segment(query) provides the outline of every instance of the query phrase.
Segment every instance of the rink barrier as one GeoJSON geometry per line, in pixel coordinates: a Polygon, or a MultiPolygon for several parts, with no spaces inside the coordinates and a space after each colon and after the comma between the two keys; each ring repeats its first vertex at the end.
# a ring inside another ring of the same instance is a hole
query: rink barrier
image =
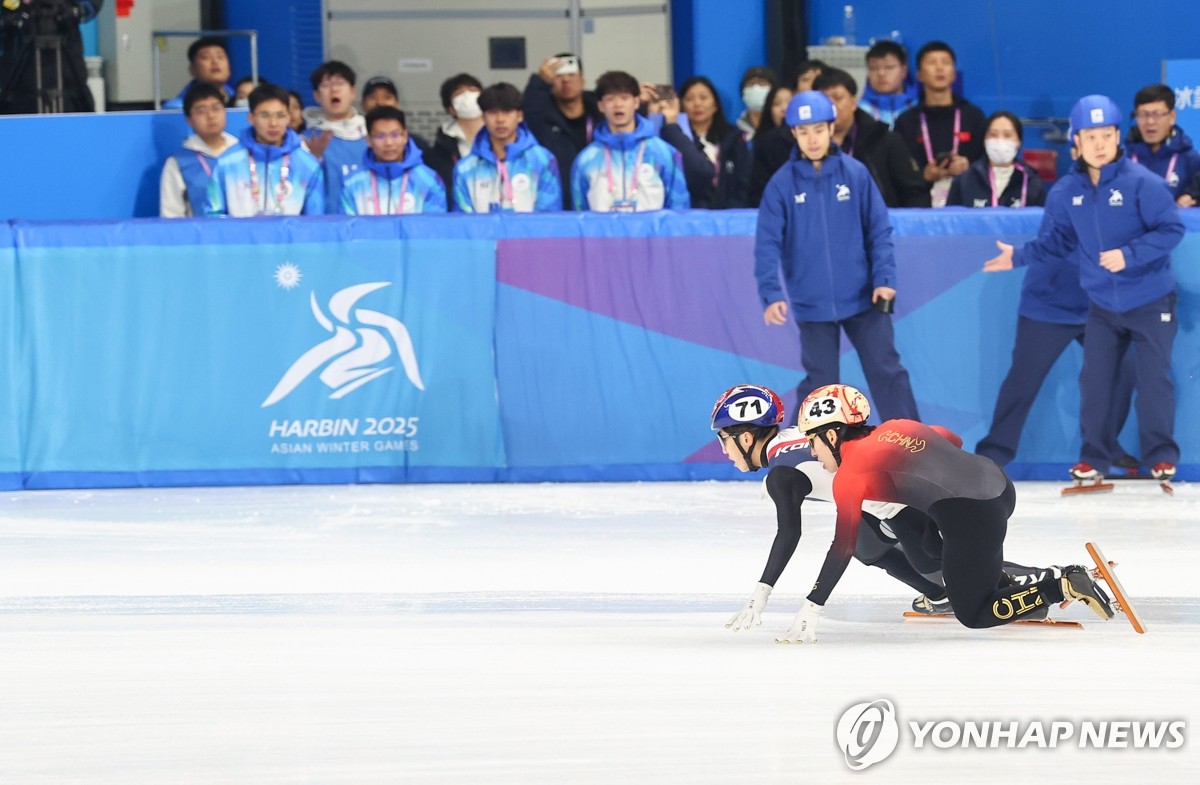
{"type": "MultiPolygon", "coordinates": [[[[316,483],[685,480],[740,477],[721,454],[706,420],[715,396],[735,382],[752,381],[774,386],[792,407],[800,379],[797,329],[764,326],[752,272],[754,212],[691,212],[635,215],[413,216],[398,219],[322,217],[238,220],[0,223],[0,488],[316,483]]],[[[999,239],[1022,242],[1036,232],[1041,211],[892,211],[898,266],[896,338],[924,419],[956,430],[969,449],[983,436],[1011,353],[1022,272],[981,274],[999,239]]],[[[1017,479],[1060,479],[1078,454],[1079,349],[1070,348],[1047,380],[1010,473],[1017,479]]],[[[1197,323],[1200,312],[1200,221],[1187,214],[1188,234],[1173,258],[1180,281],[1179,334],[1175,349],[1182,479],[1196,479],[1200,440],[1197,323]]],[[[863,384],[855,354],[843,345],[843,379],[863,384]]],[[[1123,441],[1136,449],[1133,423],[1123,441]]]]}

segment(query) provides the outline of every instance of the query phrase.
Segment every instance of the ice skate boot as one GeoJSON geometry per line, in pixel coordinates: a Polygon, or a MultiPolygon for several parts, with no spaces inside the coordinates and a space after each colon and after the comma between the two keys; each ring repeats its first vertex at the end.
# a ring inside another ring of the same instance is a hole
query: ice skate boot
{"type": "Polygon", "coordinates": [[[930,599],[927,595],[923,594],[914,599],[912,606],[912,610],[918,614],[927,615],[952,615],[953,611],[947,596],[937,600],[930,599]]]}
{"type": "Polygon", "coordinates": [[[1102,473],[1091,465],[1085,462],[1079,462],[1068,471],[1074,481],[1073,485],[1062,490],[1062,495],[1082,493],[1111,491],[1114,486],[1111,482],[1105,482],[1102,473]]]}
{"type": "Polygon", "coordinates": [[[1055,570],[1061,572],[1060,585],[1065,601],[1077,600],[1081,602],[1103,619],[1108,620],[1112,618],[1114,613],[1109,597],[1092,578],[1092,570],[1086,567],[1078,565],[1072,565],[1055,570]]]}
{"type": "Polygon", "coordinates": [[[1175,475],[1177,468],[1173,465],[1165,462],[1161,462],[1152,466],[1151,473],[1152,477],[1157,480],[1165,493],[1172,494],[1174,490],[1171,481],[1175,475]]]}

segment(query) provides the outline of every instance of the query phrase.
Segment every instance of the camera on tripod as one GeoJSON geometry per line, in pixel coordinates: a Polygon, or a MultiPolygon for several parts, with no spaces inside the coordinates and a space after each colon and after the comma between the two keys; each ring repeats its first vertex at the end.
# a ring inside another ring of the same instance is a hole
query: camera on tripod
{"type": "Polygon", "coordinates": [[[102,0],[1,0],[0,5],[0,112],[60,113],[66,111],[92,111],[94,107],[86,87],[86,73],[82,61],[82,43],[78,25],[95,17],[102,0]]]}

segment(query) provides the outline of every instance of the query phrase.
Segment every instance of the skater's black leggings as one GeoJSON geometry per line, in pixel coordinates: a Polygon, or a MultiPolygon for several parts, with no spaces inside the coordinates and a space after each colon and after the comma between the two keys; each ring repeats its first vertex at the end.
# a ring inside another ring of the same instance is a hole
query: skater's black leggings
{"type": "Polygon", "coordinates": [[[1045,603],[1061,598],[1041,597],[1040,584],[1030,586],[1011,583],[1003,573],[1003,547],[1009,517],[1015,506],[1015,489],[1009,481],[999,496],[989,500],[954,498],[942,500],[932,505],[930,513],[943,538],[942,569],[948,597],[959,622],[972,629],[997,626],[1016,620],[1044,607],[1045,603]]]}

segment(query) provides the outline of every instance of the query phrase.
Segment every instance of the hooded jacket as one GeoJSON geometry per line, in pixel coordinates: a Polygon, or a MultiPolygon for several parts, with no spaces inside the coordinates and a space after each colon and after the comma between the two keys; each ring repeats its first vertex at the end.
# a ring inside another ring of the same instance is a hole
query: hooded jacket
{"type": "Polygon", "coordinates": [[[903,92],[898,94],[881,94],[874,90],[868,82],[864,89],[858,106],[864,110],[875,120],[883,123],[890,129],[894,128],[895,121],[900,114],[919,103],[918,86],[915,82],[907,83],[903,92]]]}
{"type": "Polygon", "coordinates": [[[238,138],[227,132],[222,132],[226,147],[218,155],[196,134],[190,135],[184,142],[181,149],[167,158],[160,180],[160,217],[169,218],[205,216],[207,212],[208,194],[208,184],[216,161],[236,148],[238,144],[238,138]]]}
{"type": "Polygon", "coordinates": [[[1152,152],[1149,144],[1143,141],[1139,130],[1135,125],[1126,137],[1126,154],[1131,161],[1139,163],[1164,179],[1173,197],[1178,197],[1200,171],[1200,153],[1193,146],[1192,140],[1183,130],[1175,126],[1156,152],[1152,152]]]}
{"type": "Polygon", "coordinates": [[[288,128],[280,146],[264,145],[255,140],[253,127],[247,127],[238,137],[241,146],[218,159],[208,186],[208,214],[241,217],[260,215],[316,215],[325,213],[324,179],[320,164],[315,157],[303,147],[299,136],[288,128]],[[252,179],[250,165],[251,161],[255,163],[256,176],[252,179]],[[286,182],[280,181],[286,167],[286,182]]]}
{"type": "Polygon", "coordinates": [[[755,248],[755,273],[763,306],[787,299],[791,304],[791,314],[797,322],[831,322],[846,319],[870,309],[873,289],[883,286],[896,288],[896,267],[887,208],[867,168],[832,145],[818,173],[810,160],[796,157],[770,179],[759,208],[755,248]]]}
{"type": "Polygon", "coordinates": [[[344,181],[339,203],[342,214],[349,215],[392,215],[422,213],[443,213],[448,210],[444,185],[436,173],[423,163],[423,156],[414,139],[410,135],[403,160],[398,162],[379,162],[369,148],[364,155],[362,165],[344,181]]]}
{"type": "Polygon", "coordinates": [[[329,121],[320,107],[308,107],[302,112],[307,123],[306,136],[318,136],[328,131],[333,134],[320,159],[324,173],[326,206],[330,213],[339,213],[340,198],[344,179],[358,168],[367,149],[365,117],[356,111],[345,120],[329,121]]]}
{"type": "Polygon", "coordinates": [[[484,213],[505,210],[520,212],[558,211],[562,209],[561,182],[555,158],[547,149],[539,145],[523,123],[518,126],[516,138],[505,147],[504,172],[494,152],[487,127],[480,129],[473,143],[471,153],[454,165],[453,198],[455,209],[467,213],[484,213]]]}
{"type": "Polygon", "coordinates": [[[628,134],[613,134],[603,122],[595,130],[594,141],[577,156],[571,172],[572,196],[574,209],[607,212],[616,209],[633,209],[640,212],[662,209],[686,209],[691,206],[680,153],[656,135],[653,123],[637,114],[635,128],[628,134]]]}
{"type": "Polygon", "coordinates": [[[1091,302],[1112,312],[1124,313],[1159,299],[1175,289],[1175,280],[1170,264],[1170,253],[1180,242],[1185,231],[1173,198],[1162,178],[1122,156],[1101,168],[1099,182],[1094,187],[1083,162],[1051,187],[1037,238],[1013,253],[1014,266],[1052,263],[1077,252],[1081,283],[1091,302]],[[1126,260],[1126,268],[1115,274],[1098,265],[1100,252],[1120,248],[1126,260]]]}

